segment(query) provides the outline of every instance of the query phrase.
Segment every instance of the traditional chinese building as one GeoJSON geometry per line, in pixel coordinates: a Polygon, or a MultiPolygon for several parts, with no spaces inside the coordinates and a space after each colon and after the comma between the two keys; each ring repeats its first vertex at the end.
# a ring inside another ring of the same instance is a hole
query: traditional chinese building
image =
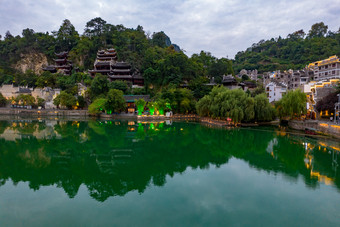
{"type": "Polygon", "coordinates": [[[130,64],[126,62],[117,62],[117,54],[115,49],[108,49],[106,50],[102,50],[98,51],[96,60],[95,61],[93,70],[89,70],[90,75],[93,77],[98,73],[108,76],[111,81],[120,80],[125,81],[134,86],[144,86],[144,79],[139,72],[132,73],[132,69],[130,64]]]}
{"type": "Polygon", "coordinates": [[[223,86],[224,86],[232,90],[233,89],[237,89],[241,87],[237,85],[239,84],[238,83],[236,79],[231,75],[223,75],[222,82],[223,86]]]}
{"type": "Polygon", "coordinates": [[[99,50],[97,53],[97,57],[94,63],[94,68],[93,70],[89,70],[90,75],[93,77],[98,73],[105,75],[107,75],[111,74],[113,67],[117,59],[117,54],[115,50],[116,49],[108,49],[106,50],[99,50]]]}
{"type": "Polygon", "coordinates": [[[68,60],[68,52],[64,51],[65,52],[55,53],[56,57],[54,60],[55,65],[50,65],[43,67],[44,72],[45,71],[49,71],[52,73],[58,73],[56,72],[66,75],[71,75],[72,67],[72,62],[68,60]]]}
{"type": "Polygon", "coordinates": [[[131,65],[125,62],[117,62],[112,65],[112,69],[110,73],[109,72],[109,77],[111,81],[117,80],[121,80],[129,82],[132,84],[133,82],[132,74],[131,65]]]}

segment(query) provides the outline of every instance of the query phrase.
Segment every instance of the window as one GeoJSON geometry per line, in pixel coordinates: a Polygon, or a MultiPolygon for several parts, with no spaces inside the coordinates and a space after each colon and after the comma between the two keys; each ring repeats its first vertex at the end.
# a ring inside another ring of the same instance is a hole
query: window
{"type": "Polygon", "coordinates": [[[335,73],[335,71],[332,71],[333,76],[335,73]]]}

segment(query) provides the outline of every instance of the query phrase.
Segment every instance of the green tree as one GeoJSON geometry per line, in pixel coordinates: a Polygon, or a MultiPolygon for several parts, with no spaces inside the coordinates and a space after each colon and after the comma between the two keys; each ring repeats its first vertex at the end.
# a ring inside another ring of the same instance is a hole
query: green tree
{"type": "Polygon", "coordinates": [[[111,89],[115,89],[123,91],[123,93],[125,93],[126,94],[129,88],[126,82],[127,81],[118,80],[116,80],[114,81],[109,84],[109,88],[111,89]]]}
{"type": "Polygon", "coordinates": [[[323,37],[327,34],[328,26],[326,25],[322,22],[314,24],[313,24],[310,31],[309,30],[308,37],[310,38],[319,37],[323,37]]]}
{"type": "Polygon", "coordinates": [[[106,24],[106,21],[99,17],[95,17],[97,18],[92,19],[88,22],[86,23],[85,32],[84,30],[84,35],[89,37],[100,36],[104,33],[104,28],[106,24]]]}
{"type": "Polygon", "coordinates": [[[96,75],[95,77],[92,81],[90,89],[91,98],[95,98],[101,95],[104,96],[105,96],[109,89],[109,82],[106,76],[99,74],[100,75],[96,75]]]}
{"type": "Polygon", "coordinates": [[[90,104],[88,108],[88,112],[91,114],[97,114],[102,113],[105,109],[105,104],[107,100],[108,99],[103,98],[99,98],[94,101],[94,102],[90,104]]]}
{"type": "Polygon", "coordinates": [[[75,28],[72,24],[68,19],[65,19],[57,32],[54,32],[54,36],[56,37],[56,48],[55,46],[56,52],[65,51],[69,51],[74,47],[76,46],[79,40],[79,35],[75,28]]]}
{"type": "Polygon", "coordinates": [[[16,103],[23,105],[28,105],[33,106],[35,103],[35,99],[34,97],[30,95],[21,94],[15,98],[16,103]]]}
{"type": "Polygon", "coordinates": [[[294,117],[300,118],[302,114],[306,114],[307,109],[306,108],[307,99],[305,94],[299,89],[295,90],[291,90],[286,93],[282,98],[282,99],[278,101],[275,105],[276,108],[278,112],[279,118],[283,118],[287,117],[291,119],[294,117]]]}
{"type": "Polygon", "coordinates": [[[42,98],[38,96],[36,99],[37,104],[38,108],[39,106],[42,107],[43,107],[45,103],[45,99],[42,98]]]}
{"type": "Polygon", "coordinates": [[[0,107],[2,107],[6,106],[7,102],[6,98],[1,94],[3,93],[0,93],[0,107]]]}
{"type": "Polygon", "coordinates": [[[147,102],[143,99],[137,99],[139,100],[135,100],[135,105],[137,106],[138,114],[138,115],[142,115],[143,114],[146,103],[147,102]]]}
{"type": "Polygon", "coordinates": [[[155,106],[158,111],[160,115],[164,115],[164,111],[166,111],[167,105],[166,106],[167,101],[163,99],[159,99],[155,102],[155,106]]]}
{"type": "Polygon", "coordinates": [[[83,109],[85,107],[86,103],[85,98],[82,96],[78,96],[77,98],[77,102],[78,108],[83,109]]]}
{"type": "Polygon", "coordinates": [[[74,105],[75,107],[77,103],[77,101],[74,95],[71,94],[66,92],[67,91],[61,91],[61,92],[54,100],[54,106],[55,104],[58,108],[59,105],[64,106],[68,109],[72,109],[74,105]]]}
{"type": "Polygon", "coordinates": [[[151,102],[148,102],[147,106],[149,109],[151,117],[153,115],[154,115],[155,110],[156,106],[156,104],[155,103],[150,101],[151,102]]]}
{"type": "Polygon", "coordinates": [[[104,105],[106,112],[110,114],[114,112],[114,113],[118,113],[123,111],[126,109],[126,105],[125,100],[123,96],[123,92],[120,90],[114,89],[110,89],[107,95],[107,99],[105,104],[104,105]]]}
{"type": "Polygon", "coordinates": [[[255,121],[261,122],[262,121],[272,121],[275,116],[275,110],[270,104],[268,99],[264,93],[261,94],[257,95],[256,95],[254,99],[255,117],[255,121]]]}

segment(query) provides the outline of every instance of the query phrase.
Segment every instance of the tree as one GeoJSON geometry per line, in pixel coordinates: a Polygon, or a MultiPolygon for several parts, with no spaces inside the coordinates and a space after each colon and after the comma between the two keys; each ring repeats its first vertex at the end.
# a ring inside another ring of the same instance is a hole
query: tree
{"type": "Polygon", "coordinates": [[[33,106],[35,103],[35,99],[34,97],[30,95],[21,94],[15,98],[16,103],[23,105],[28,105],[33,106]]]}
{"type": "Polygon", "coordinates": [[[92,19],[88,22],[86,23],[85,32],[84,30],[84,35],[89,37],[100,36],[103,34],[105,25],[106,25],[106,21],[99,17],[95,17],[97,18],[92,19]]]}
{"type": "Polygon", "coordinates": [[[200,100],[198,102],[196,106],[197,108],[197,112],[202,116],[209,116],[215,118],[219,118],[223,119],[230,118],[232,119],[234,123],[238,123],[242,121],[250,121],[254,119],[254,102],[253,98],[249,97],[243,90],[236,89],[234,90],[230,90],[224,87],[214,87],[209,95],[205,96],[200,100]]]}
{"type": "Polygon", "coordinates": [[[91,114],[98,114],[104,111],[105,109],[105,104],[107,100],[108,99],[103,98],[99,98],[94,101],[94,102],[90,104],[88,108],[88,112],[91,114]]]}
{"type": "Polygon", "coordinates": [[[155,106],[159,113],[159,115],[164,115],[164,111],[168,110],[167,109],[167,101],[163,99],[159,99],[155,102],[155,106]]]}
{"type": "Polygon", "coordinates": [[[311,28],[311,29],[308,34],[308,38],[320,37],[324,37],[327,34],[328,26],[323,23],[324,22],[320,22],[320,23],[313,24],[311,28]]]}
{"type": "Polygon", "coordinates": [[[85,107],[86,103],[85,98],[82,96],[78,96],[77,99],[77,104],[78,108],[83,109],[85,107]]]}
{"type": "Polygon", "coordinates": [[[144,113],[145,104],[146,106],[146,101],[143,99],[137,99],[139,100],[135,100],[135,105],[137,106],[138,114],[138,115],[142,115],[143,111],[144,113]]]}
{"type": "Polygon", "coordinates": [[[242,81],[246,81],[249,80],[249,76],[245,74],[243,75],[242,76],[242,81]]]}
{"type": "Polygon", "coordinates": [[[120,90],[114,89],[110,89],[107,95],[107,99],[104,105],[105,109],[107,113],[111,114],[112,112],[117,113],[124,111],[126,109],[126,105],[125,100],[123,96],[123,92],[120,90]]]}
{"type": "Polygon", "coordinates": [[[275,116],[275,110],[270,104],[268,99],[264,93],[258,95],[256,95],[254,99],[254,105],[255,117],[254,115],[255,121],[261,122],[262,121],[272,121],[275,116]]]}
{"type": "Polygon", "coordinates": [[[148,102],[147,106],[149,109],[150,114],[151,116],[154,115],[155,110],[156,106],[156,104],[155,103],[150,101],[151,102],[148,102]]]}
{"type": "Polygon", "coordinates": [[[61,91],[61,93],[55,98],[53,103],[58,107],[59,107],[59,105],[67,107],[67,109],[72,109],[74,105],[75,107],[77,103],[77,101],[73,94],[68,93],[65,91],[61,91]]]}
{"type": "Polygon", "coordinates": [[[291,119],[294,117],[300,118],[302,114],[306,114],[307,108],[306,110],[306,105],[307,99],[305,94],[299,89],[295,90],[291,90],[286,93],[282,98],[282,99],[278,101],[275,105],[276,108],[278,112],[279,118],[283,118],[287,117],[291,119]]]}
{"type": "Polygon", "coordinates": [[[94,79],[92,81],[90,89],[90,93],[92,98],[95,98],[101,95],[105,96],[109,89],[109,82],[106,76],[99,74],[100,75],[96,75],[94,79]]]}
{"type": "Polygon", "coordinates": [[[299,39],[303,39],[305,36],[306,35],[304,31],[302,29],[300,30],[293,32],[295,33],[289,34],[287,38],[290,39],[295,40],[299,39]]]}
{"type": "Polygon", "coordinates": [[[335,103],[339,102],[338,101],[338,99],[337,92],[332,92],[334,93],[331,93],[326,96],[319,101],[317,102],[316,106],[316,110],[319,112],[324,111],[328,111],[329,113],[333,113],[334,111],[335,103]]]}
{"type": "Polygon", "coordinates": [[[162,47],[162,48],[170,46],[171,44],[170,38],[162,31],[160,32],[154,33],[152,36],[152,40],[151,40],[153,45],[156,46],[162,47]]]}
{"type": "Polygon", "coordinates": [[[39,76],[35,84],[38,87],[42,88],[46,87],[50,87],[54,88],[56,85],[56,74],[53,74],[48,71],[45,71],[39,76]]]}
{"type": "Polygon", "coordinates": [[[127,92],[129,87],[128,86],[126,82],[121,80],[116,80],[112,82],[109,85],[109,86],[111,89],[115,89],[123,91],[123,93],[126,93],[127,92]]]}
{"type": "Polygon", "coordinates": [[[3,93],[0,93],[0,107],[2,107],[6,106],[7,102],[6,98],[1,94],[3,93]]]}
{"type": "Polygon", "coordinates": [[[79,35],[75,28],[72,24],[68,19],[65,19],[57,32],[54,32],[54,36],[56,37],[56,50],[57,52],[64,51],[69,51],[74,47],[76,46],[79,40],[79,35]]]}
{"type": "Polygon", "coordinates": [[[42,107],[43,107],[45,103],[45,99],[42,98],[38,96],[36,100],[38,108],[39,106],[42,107]]]}

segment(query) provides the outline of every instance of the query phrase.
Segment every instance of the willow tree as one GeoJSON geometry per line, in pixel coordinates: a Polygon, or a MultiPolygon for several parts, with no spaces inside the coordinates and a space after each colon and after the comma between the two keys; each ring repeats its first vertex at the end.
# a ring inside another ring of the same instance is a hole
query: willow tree
{"type": "Polygon", "coordinates": [[[254,99],[255,116],[254,117],[256,121],[272,121],[275,116],[275,110],[269,102],[269,101],[265,94],[261,93],[263,94],[256,95],[254,99]]]}
{"type": "Polygon", "coordinates": [[[199,115],[204,116],[210,116],[210,117],[223,119],[230,118],[236,123],[243,121],[250,121],[254,119],[254,102],[253,98],[249,97],[244,91],[239,89],[235,90],[230,90],[223,87],[215,87],[209,95],[203,97],[196,105],[199,115]]]}
{"type": "Polygon", "coordinates": [[[305,94],[299,89],[295,90],[291,90],[286,93],[282,98],[282,99],[275,104],[277,110],[280,118],[288,118],[292,119],[294,117],[301,117],[301,115],[306,114],[307,110],[306,107],[307,99],[306,94],[305,94]]]}

